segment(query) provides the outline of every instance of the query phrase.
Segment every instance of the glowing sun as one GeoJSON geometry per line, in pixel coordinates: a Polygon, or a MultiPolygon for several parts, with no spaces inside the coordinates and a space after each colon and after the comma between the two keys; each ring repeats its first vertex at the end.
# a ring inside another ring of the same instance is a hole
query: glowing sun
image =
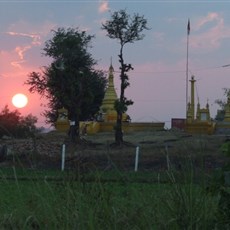
{"type": "Polygon", "coordinates": [[[25,94],[17,93],[19,94],[14,95],[12,99],[12,103],[15,107],[20,108],[22,108],[26,106],[28,102],[28,100],[27,96],[23,95],[25,94]]]}

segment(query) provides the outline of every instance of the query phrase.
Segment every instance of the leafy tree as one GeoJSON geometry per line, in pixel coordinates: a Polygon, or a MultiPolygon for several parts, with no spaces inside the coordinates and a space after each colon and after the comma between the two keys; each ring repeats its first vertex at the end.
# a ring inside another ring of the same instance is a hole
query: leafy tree
{"type": "Polygon", "coordinates": [[[48,66],[44,67],[42,73],[31,72],[26,83],[26,84],[30,85],[30,92],[37,92],[48,99],[48,108],[44,113],[48,123],[54,123],[57,118],[57,110],[60,108],[65,107],[68,111],[69,118],[75,125],[70,126],[70,134],[73,140],[80,140],[79,127],[79,121],[88,119],[94,115],[99,110],[104,94],[106,82],[103,72],[94,70],[93,68],[96,62],[88,51],[91,41],[94,36],[87,35],[85,31],[80,31],[77,29],[68,28],[68,29],[60,28],[56,31],[53,31],[53,38],[47,41],[44,48],[44,55],[52,58],[53,62],[48,66]]]}
{"type": "Polygon", "coordinates": [[[23,116],[20,118],[19,127],[24,133],[33,133],[38,130],[36,126],[34,125],[36,124],[38,120],[37,117],[32,115],[33,114],[28,114],[28,115],[23,117],[23,116]]]}
{"type": "Polygon", "coordinates": [[[10,111],[8,105],[6,105],[2,110],[0,114],[0,121],[1,131],[1,135],[12,135],[12,134],[14,131],[16,126],[18,126],[20,121],[20,112],[18,110],[12,111],[10,111]]]}
{"type": "Polygon", "coordinates": [[[111,19],[102,24],[102,30],[105,30],[107,32],[107,36],[112,39],[116,39],[119,41],[120,49],[119,56],[118,54],[120,65],[120,78],[121,82],[120,87],[120,95],[119,99],[115,103],[115,109],[117,112],[117,119],[115,131],[115,142],[119,145],[123,144],[122,121],[122,114],[126,112],[128,108],[128,106],[133,104],[133,100],[128,100],[125,96],[125,90],[129,85],[129,78],[127,74],[130,70],[134,70],[131,64],[126,64],[124,60],[123,50],[125,45],[129,43],[133,43],[136,41],[142,40],[144,38],[144,34],[141,34],[143,30],[147,29],[147,20],[142,16],[135,14],[131,17],[125,10],[121,10],[111,14],[111,19]]]}
{"type": "MultiPolygon", "coordinates": [[[[216,120],[221,121],[224,119],[225,113],[225,108],[227,101],[227,100],[226,100],[219,99],[215,100],[215,102],[218,106],[219,104],[220,110],[217,111],[217,114],[215,118],[216,120]]],[[[224,94],[227,97],[225,98],[229,98],[230,94],[230,89],[226,88],[223,88],[224,94]]]]}
{"type": "Polygon", "coordinates": [[[36,117],[31,114],[30,114],[26,116],[21,116],[20,112],[18,110],[10,111],[7,105],[2,109],[2,110],[0,114],[0,136],[6,135],[8,136],[12,136],[21,138],[30,136],[35,130],[36,132],[36,128],[35,124],[37,123],[37,117],[36,117]]]}

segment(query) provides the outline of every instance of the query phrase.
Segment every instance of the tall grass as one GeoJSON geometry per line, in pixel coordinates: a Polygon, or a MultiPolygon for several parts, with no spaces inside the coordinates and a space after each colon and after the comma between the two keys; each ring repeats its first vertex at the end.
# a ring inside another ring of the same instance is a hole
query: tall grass
{"type": "MultiPolygon", "coordinates": [[[[197,180],[197,172],[193,164],[193,159],[189,156],[184,158],[180,164],[180,168],[174,166],[170,161],[170,156],[167,149],[166,156],[168,171],[159,173],[157,178],[156,173],[134,172],[122,172],[111,162],[114,172],[105,174],[95,169],[90,176],[90,181],[88,175],[80,175],[84,172],[70,172],[66,174],[58,175],[60,180],[47,181],[44,172],[30,173],[31,177],[27,180],[20,180],[17,169],[13,168],[13,179],[7,179],[2,171],[0,183],[0,229],[49,229],[110,230],[133,230],[138,229],[142,230],[185,229],[218,229],[216,215],[218,212],[219,196],[206,192],[207,185],[204,171],[200,173],[197,180]],[[118,179],[109,181],[114,178],[118,179]]],[[[48,175],[55,175],[49,172],[48,175]]]]}
{"type": "Polygon", "coordinates": [[[189,169],[191,170],[181,171],[179,177],[177,176],[178,172],[176,172],[172,169],[168,170],[168,176],[170,182],[164,190],[161,185],[159,186],[160,196],[156,198],[156,203],[158,208],[155,214],[155,218],[158,222],[157,226],[160,226],[160,229],[212,229],[215,224],[215,215],[217,208],[218,201],[217,197],[213,197],[212,195],[205,192],[206,186],[203,184],[197,183],[194,177],[194,173],[192,168],[189,169]]]}
{"type": "MultiPolygon", "coordinates": [[[[173,170],[169,170],[168,175],[170,183],[163,184],[159,183],[131,183],[126,174],[121,181],[116,183],[103,182],[101,173],[96,173],[94,181],[89,182],[86,180],[77,181],[65,176],[65,180],[58,181],[34,180],[20,181],[15,172],[15,180],[11,181],[3,179],[0,184],[0,229],[118,229],[116,230],[128,229],[212,229],[217,202],[216,198],[206,194],[201,186],[196,184],[192,181],[185,182],[177,178],[177,174],[173,170]]],[[[119,176],[124,173],[119,172],[119,176]]]]}
{"type": "Polygon", "coordinates": [[[16,182],[2,181],[0,190],[1,196],[0,221],[0,228],[7,229],[98,229],[150,229],[154,222],[147,216],[150,211],[149,201],[146,196],[146,189],[149,191],[148,185],[122,184],[102,184],[98,179],[94,182],[89,183],[62,181],[64,182],[56,184],[43,181],[26,181],[16,182]]]}

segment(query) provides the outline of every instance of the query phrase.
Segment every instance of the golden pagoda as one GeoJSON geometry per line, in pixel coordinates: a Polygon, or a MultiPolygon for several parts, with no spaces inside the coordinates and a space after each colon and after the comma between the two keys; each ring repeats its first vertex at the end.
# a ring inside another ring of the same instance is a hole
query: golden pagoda
{"type": "MultiPolygon", "coordinates": [[[[114,107],[115,101],[118,99],[117,96],[114,85],[114,69],[111,62],[111,64],[109,68],[108,85],[108,86],[105,92],[104,98],[102,102],[102,104],[100,108],[100,112],[102,113],[102,120],[105,122],[116,122],[117,118],[117,113],[114,107]]],[[[123,120],[124,122],[127,118],[127,114],[123,114],[123,120]]]]}
{"type": "Polygon", "coordinates": [[[117,113],[115,109],[114,108],[114,104],[117,99],[117,95],[114,86],[114,69],[111,62],[109,69],[108,86],[106,90],[102,104],[100,108],[100,110],[102,114],[102,118],[104,122],[116,121],[117,115],[117,113]]]}
{"type": "Polygon", "coordinates": [[[56,130],[61,131],[66,131],[68,130],[70,125],[69,122],[68,117],[68,113],[67,109],[65,109],[64,107],[58,110],[58,117],[56,123],[55,121],[55,126],[56,130]]]}
{"type": "Polygon", "coordinates": [[[195,83],[196,81],[194,76],[192,76],[190,81],[191,83],[191,102],[188,103],[187,110],[187,114],[186,121],[185,130],[190,133],[208,134],[212,134],[214,132],[215,128],[215,123],[211,121],[209,107],[209,105],[207,101],[206,108],[200,108],[200,106],[199,99],[197,104],[196,119],[195,116],[195,83]]]}
{"type": "Polygon", "coordinates": [[[196,81],[194,77],[195,76],[192,76],[190,81],[191,83],[191,111],[192,121],[194,120],[195,116],[195,90],[194,86],[195,88],[195,83],[196,81]]]}
{"type": "MultiPolygon", "coordinates": [[[[108,83],[99,113],[96,120],[90,121],[80,121],[80,129],[86,131],[87,134],[94,134],[98,132],[110,132],[114,131],[114,127],[116,123],[117,119],[117,113],[114,107],[115,102],[118,98],[115,90],[114,83],[114,69],[111,62],[109,69],[108,78],[108,83]]],[[[122,128],[124,132],[142,131],[149,130],[164,130],[164,122],[131,122],[131,120],[127,114],[123,112],[122,117],[123,124],[122,128]]],[[[68,131],[69,123],[66,109],[63,108],[58,111],[59,116],[55,125],[56,129],[63,132],[68,131]]]]}
{"type": "Polygon", "coordinates": [[[191,123],[193,121],[192,118],[192,114],[191,103],[189,102],[187,106],[187,120],[186,118],[187,123],[191,123]]]}

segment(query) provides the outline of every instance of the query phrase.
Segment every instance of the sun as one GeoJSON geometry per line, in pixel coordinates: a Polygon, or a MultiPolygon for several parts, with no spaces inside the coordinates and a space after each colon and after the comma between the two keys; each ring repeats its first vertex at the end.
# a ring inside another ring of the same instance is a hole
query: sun
{"type": "Polygon", "coordinates": [[[22,108],[26,106],[28,102],[28,100],[27,96],[21,93],[17,93],[19,94],[15,94],[12,99],[12,103],[15,107],[20,108],[22,108]]]}

